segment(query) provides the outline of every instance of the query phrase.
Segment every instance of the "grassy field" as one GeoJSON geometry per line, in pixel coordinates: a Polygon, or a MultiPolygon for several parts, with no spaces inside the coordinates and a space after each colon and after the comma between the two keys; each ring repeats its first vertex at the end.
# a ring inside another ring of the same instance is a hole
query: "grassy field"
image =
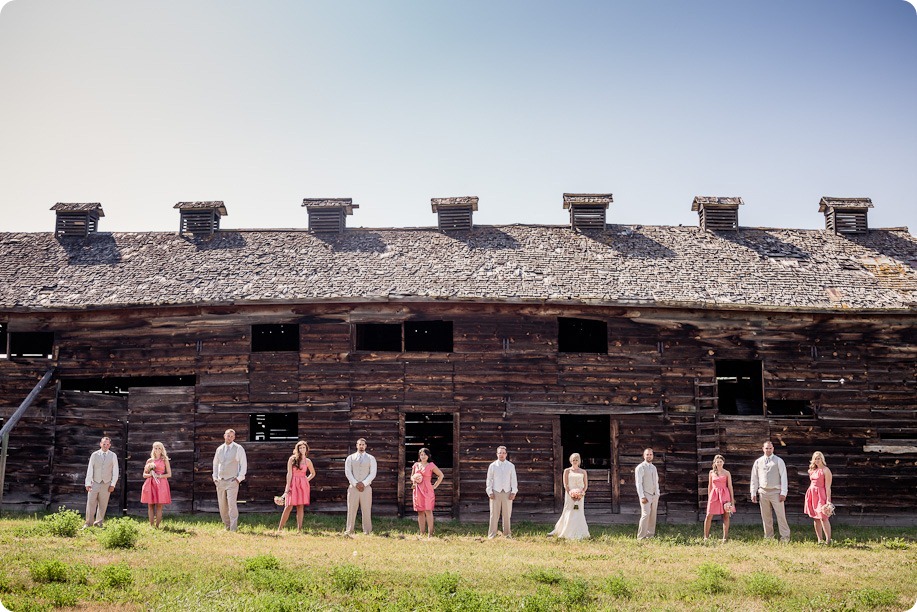
{"type": "Polygon", "coordinates": [[[580,542],[558,541],[545,537],[549,527],[522,523],[514,527],[515,539],[486,540],[484,526],[439,522],[436,538],[418,539],[412,520],[376,520],[374,536],[341,536],[342,519],[307,515],[304,533],[274,533],[277,515],[243,516],[239,533],[227,534],[213,516],[167,517],[161,530],[155,531],[139,520],[109,521],[105,529],[79,530],[73,538],[54,535],[50,531],[73,527],[57,513],[51,519],[27,516],[0,518],[0,602],[13,611],[68,608],[87,610],[575,610],[908,610],[917,600],[917,529],[836,527],[833,547],[816,546],[810,527],[795,526],[793,544],[763,542],[759,526],[736,527],[728,544],[706,544],[700,539],[701,526],[661,526],[656,540],[637,543],[632,526],[592,527],[593,539],[580,542]],[[109,547],[128,544],[133,530],[137,538],[132,548],[109,547]]]}

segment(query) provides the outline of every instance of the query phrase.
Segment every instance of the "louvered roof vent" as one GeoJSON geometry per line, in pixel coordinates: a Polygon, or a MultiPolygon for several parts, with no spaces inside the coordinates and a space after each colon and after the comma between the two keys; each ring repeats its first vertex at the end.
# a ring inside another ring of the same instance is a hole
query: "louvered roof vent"
{"type": "Polygon", "coordinates": [[[351,198],[304,198],[302,206],[307,208],[308,216],[308,226],[310,231],[318,233],[342,233],[346,226],[345,217],[353,214],[353,210],[360,206],[353,204],[351,198]]]}
{"type": "Polygon", "coordinates": [[[228,213],[223,201],[199,201],[195,202],[178,202],[173,208],[180,210],[180,228],[179,233],[188,233],[198,236],[211,235],[218,230],[221,216],[227,216],[228,213]]]}
{"type": "Polygon", "coordinates": [[[98,219],[105,216],[100,203],[56,203],[50,210],[56,211],[55,237],[85,237],[98,231],[98,219]]]}
{"type": "Polygon", "coordinates": [[[745,204],[741,197],[696,196],[693,201],[691,210],[698,212],[699,216],[701,229],[712,231],[737,231],[739,227],[738,218],[738,207],[745,204]]]}
{"type": "Polygon", "coordinates": [[[595,230],[604,230],[606,222],[606,210],[613,201],[612,194],[581,194],[563,193],[564,209],[569,209],[570,215],[571,228],[576,231],[595,230]]]}
{"type": "Polygon", "coordinates": [[[860,234],[868,232],[867,213],[873,206],[870,198],[848,198],[822,197],[819,206],[819,211],[825,214],[826,229],[837,234],[860,234]]]}
{"type": "Polygon", "coordinates": [[[472,219],[473,212],[477,211],[479,198],[474,196],[463,196],[465,197],[431,198],[432,211],[438,215],[438,229],[444,232],[469,231],[473,228],[472,219]]]}

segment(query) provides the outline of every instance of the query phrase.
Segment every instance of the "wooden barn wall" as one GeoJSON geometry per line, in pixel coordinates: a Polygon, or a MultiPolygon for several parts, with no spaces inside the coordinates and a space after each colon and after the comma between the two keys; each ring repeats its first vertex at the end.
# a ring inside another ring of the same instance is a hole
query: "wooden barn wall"
{"type": "MultiPolygon", "coordinates": [[[[707,495],[697,484],[706,467],[698,458],[695,380],[712,383],[716,359],[760,359],[763,364],[765,398],[809,401],[815,416],[794,418],[719,416],[717,445],[734,474],[736,491],[746,495],[750,466],[764,439],[772,439],[791,472],[790,511],[799,506],[807,483],[806,466],[813,450],[825,451],[837,481],[834,498],[843,512],[897,516],[917,508],[917,334],[913,315],[814,314],[510,304],[364,303],[349,304],[105,310],[58,313],[0,313],[11,329],[55,331],[57,378],[194,375],[194,388],[134,390],[127,400],[46,389],[11,437],[5,503],[19,507],[82,501],[76,477],[104,431],[112,436],[115,449],[133,476],[153,439],[162,439],[174,457],[176,509],[216,510],[210,461],[226,427],[234,428],[249,454],[249,475],[239,494],[245,510],[271,510],[271,498],[282,491],[285,467],[293,442],[249,442],[249,415],[264,412],[298,412],[300,436],[309,441],[318,475],[313,482],[313,509],[343,512],[346,485],[342,463],[358,437],[366,437],[379,465],[373,504],[381,512],[410,511],[410,488],[403,480],[408,459],[399,448],[403,413],[449,411],[457,414],[457,463],[440,492],[440,509],[474,521],[485,516],[484,476],[498,444],[508,445],[522,488],[514,512],[547,521],[559,508],[558,474],[571,450],[559,448],[559,414],[607,414],[612,419],[614,461],[593,491],[610,500],[605,517],[586,505],[598,520],[630,520],[638,510],[632,475],[646,445],[655,448],[665,495],[659,511],[673,520],[694,520],[707,495]],[[352,350],[353,322],[397,322],[411,318],[451,320],[454,328],[453,353],[371,353],[352,350]],[[608,354],[557,353],[558,316],[602,319],[608,323],[608,354]],[[251,324],[299,323],[300,352],[252,353],[251,324]],[[887,499],[879,511],[872,502],[887,499]]],[[[1,360],[0,365],[0,416],[9,416],[52,360],[1,360]]],[[[131,510],[140,510],[130,478],[119,492],[131,510]]]]}

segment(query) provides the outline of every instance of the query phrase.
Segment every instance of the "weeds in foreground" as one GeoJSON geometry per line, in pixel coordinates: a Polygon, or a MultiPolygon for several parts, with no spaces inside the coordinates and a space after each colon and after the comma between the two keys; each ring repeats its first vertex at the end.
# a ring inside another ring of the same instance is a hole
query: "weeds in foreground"
{"type": "Polygon", "coordinates": [[[540,568],[531,570],[525,574],[525,577],[530,579],[537,583],[549,585],[554,584],[558,584],[564,580],[563,574],[556,570],[543,568],[540,568]]]}
{"type": "Polygon", "coordinates": [[[139,536],[139,530],[135,521],[128,517],[121,517],[110,520],[100,535],[100,540],[105,548],[114,549],[130,549],[135,547],[139,536]]]}
{"type": "Polygon", "coordinates": [[[42,525],[52,535],[62,537],[73,537],[77,536],[84,522],[80,514],[74,510],[68,510],[64,506],[60,506],[57,512],[45,516],[42,525]]]}
{"type": "Polygon", "coordinates": [[[333,567],[331,571],[331,579],[334,587],[340,591],[347,592],[355,591],[361,587],[364,579],[363,572],[359,567],[351,564],[344,564],[333,567]]]}
{"type": "Polygon", "coordinates": [[[64,583],[68,581],[69,577],[69,569],[67,564],[55,559],[36,562],[30,569],[30,575],[33,581],[40,583],[64,583]]]}
{"type": "Polygon", "coordinates": [[[698,578],[694,582],[694,587],[702,593],[709,595],[714,595],[726,592],[728,588],[727,582],[730,577],[729,572],[722,566],[718,564],[708,562],[700,565],[697,569],[698,578]]]}
{"type": "Polygon", "coordinates": [[[634,593],[633,585],[619,572],[618,574],[610,577],[606,580],[605,587],[605,591],[613,597],[620,599],[630,599],[634,593]]]}
{"type": "Polygon", "coordinates": [[[786,592],[786,588],[782,580],[776,576],[762,572],[754,572],[745,578],[745,590],[750,595],[764,599],[770,599],[781,595],[786,592]]]}
{"type": "Polygon", "coordinates": [[[124,563],[117,563],[101,568],[99,583],[103,586],[111,588],[123,589],[132,585],[134,580],[132,571],[128,565],[124,563]]]}

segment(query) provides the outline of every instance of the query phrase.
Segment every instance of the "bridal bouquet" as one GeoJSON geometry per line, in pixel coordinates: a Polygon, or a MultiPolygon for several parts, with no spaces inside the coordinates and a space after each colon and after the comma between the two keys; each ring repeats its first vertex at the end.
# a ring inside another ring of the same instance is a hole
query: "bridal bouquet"
{"type": "Polygon", "coordinates": [[[826,503],[816,508],[816,513],[822,514],[826,517],[830,517],[834,515],[835,511],[835,507],[833,503],[827,501],[826,503]]]}
{"type": "Polygon", "coordinates": [[[273,500],[275,504],[276,505],[281,507],[285,505],[285,494],[283,495],[274,497],[273,500]]]}
{"type": "MultiPolygon", "coordinates": [[[[584,495],[584,490],[576,488],[569,490],[569,495],[573,501],[577,501],[581,500],[584,495]]],[[[575,503],[573,506],[573,510],[578,510],[580,505],[575,503]]]]}
{"type": "Polygon", "coordinates": [[[416,484],[420,484],[423,480],[423,475],[419,472],[414,472],[416,473],[412,474],[411,479],[412,483],[416,484]]]}
{"type": "Polygon", "coordinates": [[[155,463],[153,460],[149,460],[145,466],[145,471],[151,475],[155,475],[155,463]]]}
{"type": "Polygon", "coordinates": [[[728,512],[731,515],[735,513],[736,512],[736,508],[734,503],[730,502],[727,502],[723,504],[723,506],[724,512],[728,512]]]}

